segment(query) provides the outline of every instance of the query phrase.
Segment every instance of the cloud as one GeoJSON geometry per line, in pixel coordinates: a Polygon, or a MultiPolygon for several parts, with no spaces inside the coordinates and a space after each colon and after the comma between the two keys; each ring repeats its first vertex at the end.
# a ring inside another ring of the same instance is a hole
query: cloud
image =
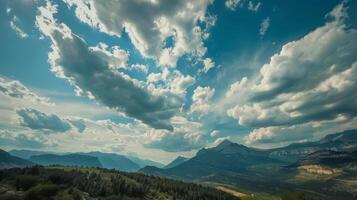
{"type": "Polygon", "coordinates": [[[233,12],[236,8],[237,7],[242,5],[243,1],[241,0],[226,0],[225,3],[226,8],[232,10],[233,12]]]}
{"type": "Polygon", "coordinates": [[[147,133],[148,141],[148,142],[144,144],[145,147],[150,148],[161,149],[168,152],[175,152],[190,151],[195,149],[202,148],[204,145],[201,134],[197,132],[192,133],[190,132],[185,132],[175,131],[171,132],[158,130],[153,129],[147,133]]]}
{"type": "Polygon", "coordinates": [[[140,64],[132,64],[130,68],[134,70],[142,72],[146,74],[148,73],[148,67],[146,65],[140,64]]]}
{"type": "Polygon", "coordinates": [[[104,43],[99,43],[98,45],[94,47],[90,47],[89,49],[97,55],[103,60],[106,60],[109,68],[115,71],[116,70],[119,68],[126,68],[127,63],[128,59],[129,53],[119,48],[121,47],[117,46],[114,46],[110,48],[104,43]]]}
{"type": "Polygon", "coordinates": [[[60,118],[57,115],[53,114],[46,114],[34,109],[26,108],[24,109],[20,109],[15,112],[20,116],[20,124],[23,126],[36,130],[47,130],[55,132],[65,132],[71,129],[70,125],[67,121],[60,118]]]}
{"type": "Polygon", "coordinates": [[[22,148],[37,149],[47,147],[54,147],[58,145],[58,144],[47,137],[43,135],[35,135],[27,132],[22,132],[11,130],[0,130],[0,146],[3,148],[13,149],[16,148],[22,148]]]}
{"type": "Polygon", "coordinates": [[[178,59],[183,55],[188,54],[199,57],[203,56],[206,51],[203,42],[204,37],[213,24],[210,17],[205,15],[208,6],[213,1],[209,0],[185,1],[178,0],[166,1],[161,0],[151,1],[124,0],[106,1],[100,1],[88,0],[84,1],[68,0],[64,0],[68,5],[75,7],[75,14],[81,21],[99,29],[101,31],[111,35],[120,36],[123,31],[127,32],[131,41],[143,56],[150,58],[154,58],[160,65],[175,66],[178,59]],[[168,47],[164,46],[168,38],[173,38],[173,44],[168,47]]]}
{"type": "Polygon", "coordinates": [[[211,60],[213,59],[207,58],[203,60],[204,68],[203,67],[203,72],[206,73],[215,66],[215,63],[211,60]]]}
{"type": "Polygon", "coordinates": [[[159,149],[169,152],[179,152],[195,150],[195,149],[202,148],[207,142],[200,131],[202,124],[194,121],[190,121],[184,117],[180,116],[176,116],[171,119],[171,121],[175,128],[174,131],[158,130],[152,129],[146,132],[144,146],[148,148],[159,149]]]}
{"type": "Polygon", "coordinates": [[[268,17],[264,19],[260,25],[259,34],[263,36],[263,34],[264,36],[270,26],[270,18],[268,17]]]}
{"type": "Polygon", "coordinates": [[[108,60],[103,58],[103,52],[99,53],[91,48],[89,48],[83,39],[72,33],[68,26],[62,23],[58,24],[52,15],[58,11],[56,7],[47,2],[47,6],[39,8],[39,14],[36,18],[36,23],[39,29],[43,34],[51,39],[52,45],[52,51],[49,55],[49,61],[52,67],[52,71],[59,77],[66,79],[75,86],[79,94],[84,94],[115,110],[125,113],[128,116],[140,120],[154,128],[171,130],[173,129],[169,121],[177,110],[178,105],[169,98],[151,95],[146,89],[137,85],[133,79],[118,72],[112,70],[109,65],[108,60]]]}
{"type": "Polygon", "coordinates": [[[1,92],[6,95],[13,98],[22,99],[27,101],[39,103],[47,105],[51,105],[48,98],[40,97],[25,86],[19,81],[0,77],[0,92],[1,92]]]}
{"type": "Polygon", "coordinates": [[[13,17],[10,22],[10,25],[11,27],[16,33],[20,38],[27,38],[29,35],[25,32],[18,26],[19,20],[17,17],[18,16],[13,16],[13,17]]]}
{"type": "Polygon", "coordinates": [[[208,86],[204,87],[198,86],[194,91],[192,98],[191,112],[198,112],[207,113],[209,109],[209,102],[215,92],[215,89],[208,86]]]}
{"type": "Polygon", "coordinates": [[[248,141],[258,140],[265,141],[278,139],[287,140],[282,137],[274,137],[281,132],[287,131],[292,126],[309,123],[319,123],[323,121],[332,122],[338,120],[348,121],[357,116],[357,78],[357,46],[353,44],[357,43],[357,30],[347,27],[344,22],[346,16],[344,4],[339,4],[328,16],[333,20],[317,28],[300,39],[288,43],[283,46],[280,52],[272,56],[269,63],[263,65],[258,76],[250,79],[246,78],[232,85],[226,95],[231,98],[241,97],[245,99],[227,111],[228,115],[236,119],[242,126],[258,128],[248,137],[248,141]]]}
{"type": "Polygon", "coordinates": [[[170,89],[172,93],[177,94],[185,94],[187,88],[195,83],[195,79],[192,76],[188,75],[185,76],[180,73],[176,73],[176,74],[172,80],[171,80],[169,84],[170,84],[170,89]]]}
{"type": "Polygon", "coordinates": [[[211,137],[218,137],[220,134],[221,133],[217,130],[213,130],[210,134],[211,137]]]}
{"type": "Polygon", "coordinates": [[[86,128],[86,125],[84,120],[82,119],[69,119],[68,121],[74,126],[78,129],[78,131],[82,133],[86,128]]]}
{"type": "Polygon", "coordinates": [[[258,2],[258,3],[254,5],[255,4],[251,1],[249,1],[248,6],[248,10],[250,10],[256,12],[258,11],[261,5],[261,2],[258,2]]]}

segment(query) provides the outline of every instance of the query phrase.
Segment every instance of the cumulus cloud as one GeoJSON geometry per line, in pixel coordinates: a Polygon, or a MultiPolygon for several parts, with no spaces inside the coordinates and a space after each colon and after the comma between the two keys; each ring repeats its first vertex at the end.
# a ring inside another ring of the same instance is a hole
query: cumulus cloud
{"type": "Polygon", "coordinates": [[[5,78],[0,77],[0,91],[4,94],[13,98],[22,99],[27,101],[50,105],[49,100],[48,98],[42,97],[33,92],[25,86],[19,81],[17,80],[13,80],[5,78]]]}
{"type": "Polygon", "coordinates": [[[346,8],[344,4],[339,4],[328,16],[333,20],[317,28],[300,39],[288,43],[283,46],[280,52],[272,56],[269,63],[263,65],[257,77],[250,80],[246,78],[232,85],[227,95],[233,98],[238,96],[247,97],[245,101],[228,110],[228,115],[238,120],[239,124],[249,127],[264,128],[256,130],[249,136],[248,141],[259,140],[263,138],[275,138],[273,132],[280,132],[275,128],[269,128],[277,126],[286,128],[279,128],[286,131],[291,126],[313,122],[344,120],[348,121],[357,116],[357,78],[357,46],[353,44],[357,43],[357,31],[345,25],[344,20],[346,16],[346,8]],[[244,83],[246,90],[240,86],[244,83]]]}
{"type": "Polygon", "coordinates": [[[170,132],[165,130],[158,130],[152,129],[146,132],[146,141],[144,144],[145,147],[157,149],[161,149],[168,152],[178,152],[195,150],[196,149],[201,148],[207,143],[204,139],[202,134],[199,129],[203,126],[201,123],[190,121],[184,117],[178,116],[174,116],[171,121],[175,128],[174,131],[170,132]]]}
{"type": "Polygon", "coordinates": [[[180,73],[177,73],[174,77],[170,82],[170,89],[172,93],[177,94],[185,94],[187,88],[195,83],[195,79],[192,76],[188,75],[185,76],[180,73]]]}
{"type": "Polygon", "coordinates": [[[270,26],[270,18],[268,17],[264,19],[260,25],[259,34],[263,36],[266,33],[270,26]]]}
{"type": "Polygon", "coordinates": [[[83,22],[97,28],[101,31],[111,35],[120,36],[124,30],[127,32],[131,41],[143,56],[156,59],[160,65],[175,66],[178,59],[184,54],[188,54],[200,57],[204,55],[206,51],[203,42],[207,33],[209,28],[213,25],[212,18],[206,15],[207,6],[213,1],[209,0],[185,1],[178,0],[168,1],[159,0],[153,1],[122,0],[106,1],[84,0],[86,1],[64,0],[68,5],[75,7],[76,16],[83,22]],[[169,38],[173,38],[173,44],[168,47],[165,46],[165,41],[169,38]]]}
{"type": "MultiPolygon", "coordinates": [[[[124,113],[128,116],[140,120],[154,128],[171,130],[173,129],[169,121],[178,108],[175,102],[168,98],[151,95],[146,89],[139,86],[129,77],[111,69],[109,61],[103,57],[103,51],[107,48],[101,48],[101,52],[97,49],[89,48],[83,39],[72,33],[68,26],[62,23],[58,23],[52,15],[57,12],[57,7],[48,2],[45,7],[39,7],[39,14],[36,18],[36,23],[38,28],[45,36],[49,37],[52,43],[52,51],[49,55],[49,61],[52,67],[52,71],[59,77],[67,79],[73,85],[80,94],[84,94],[94,99],[111,108],[124,113]]],[[[121,51],[116,47],[111,53],[116,53],[113,51],[121,51]]]]}
{"type": "Polygon", "coordinates": [[[129,53],[119,48],[121,47],[117,46],[114,46],[110,48],[104,43],[99,43],[98,45],[94,47],[90,47],[89,49],[96,53],[102,60],[106,60],[107,62],[108,67],[113,70],[115,70],[119,68],[126,68],[127,63],[128,59],[129,53]]]}
{"type": "Polygon", "coordinates": [[[161,149],[165,151],[171,152],[175,152],[190,151],[195,149],[202,148],[204,144],[202,143],[201,139],[202,135],[200,133],[196,133],[174,132],[169,132],[163,131],[161,132],[150,132],[146,135],[150,138],[148,143],[144,144],[145,147],[152,148],[161,149]]]}
{"type": "Polygon", "coordinates": [[[192,98],[191,112],[200,112],[207,113],[209,109],[209,102],[215,92],[215,89],[208,86],[204,87],[198,86],[194,91],[192,98]]]}
{"type": "Polygon", "coordinates": [[[140,64],[133,64],[132,66],[131,64],[131,69],[142,72],[146,74],[148,73],[148,67],[146,65],[140,64]]]}
{"type": "Polygon", "coordinates": [[[46,114],[34,109],[26,108],[24,109],[20,109],[16,111],[16,112],[20,118],[20,124],[23,126],[36,130],[47,130],[55,132],[65,132],[71,129],[71,127],[69,123],[65,120],[61,119],[61,118],[54,114],[46,114]]]}

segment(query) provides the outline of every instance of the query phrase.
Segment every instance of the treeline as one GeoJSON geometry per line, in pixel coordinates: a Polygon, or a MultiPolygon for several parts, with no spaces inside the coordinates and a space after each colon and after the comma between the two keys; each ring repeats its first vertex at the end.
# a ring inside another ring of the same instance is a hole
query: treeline
{"type": "Polygon", "coordinates": [[[0,191],[0,199],[66,199],[70,200],[91,199],[99,199],[116,200],[123,199],[127,200],[134,199],[160,200],[160,199],[183,200],[237,200],[238,198],[226,193],[213,188],[207,187],[201,185],[162,178],[135,173],[127,173],[111,170],[88,168],[64,168],[58,167],[46,168],[37,166],[35,167],[19,169],[18,168],[2,170],[0,172],[0,183],[3,191],[0,191]]]}

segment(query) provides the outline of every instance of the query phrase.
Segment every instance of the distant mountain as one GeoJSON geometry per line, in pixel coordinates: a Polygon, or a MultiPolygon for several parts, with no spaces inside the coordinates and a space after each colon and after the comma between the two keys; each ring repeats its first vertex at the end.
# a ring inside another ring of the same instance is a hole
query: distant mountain
{"type": "Polygon", "coordinates": [[[35,165],[34,163],[24,159],[14,156],[10,155],[9,153],[5,151],[0,149],[0,169],[9,168],[18,167],[22,168],[23,167],[27,167],[35,165]]]}
{"type": "Polygon", "coordinates": [[[38,155],[32,156],[30,157],[30,161],[34,162],[34,163],[46,166],[51,165],[75,166],[92,167],[103,167],[97,157],[85,155],[75,154],[60,155],[50,154],[44,154],[42,155],[38,155]]]}
{"type": "Polygon", "coordinates": [[[80,153],[78,154],[92,156],[98,158],[103,167],[109,169],[114,169],[118,170],[131,172],[138,171],[141,167],[136,163],[126,157],[122,155],[111,153],[104,153],[96,151],[94,152],[84,153],[80,153]]]}
{"type": "Polygon", "coordinates": [[[357,130],[349,130],[338,133],[328,135],[318,141],[314,142],[295,143],[285,147],[273,149],[269,150],[269,157],[286,161],[291,162],[295,162],[300,159],[309,154],[321,150],[347,151],[357,150],[357,130]]]}
{"type": "Polygon", "coordinates": [[[295,167],[311,165],[317,165],[334,168],[338,168],[353,167],[351,166],[357,167],[357,151],[347,152],[336,151],[330,150],[320,150],[309,154],[294,164],[289,166],[295,166],[295,167]]]}
{"type": "Polygon", "coordinates": [[[49,154],[56,155],[61,155],[76,154],[87,155],[97,157],[99,161],[102,165],[104,168],[121,170],[122,171],[130,171],[128,172],[136,171],[143,167],[148,166],[155,166],[160,167],[164,166],[163,164],[148,160],[141,159],[136,157],[130,157],[130,159],[123,155],[111,153],[104,153],[96,151],[97,152],[82,153],[84,152],[72,153],[60,153],[40,151],[26,150],[11,150],[9,153],[12,155],[20,157],[20,158],[29,159],[33,156],[49,154]]]}
{"type": "Polygon", "coordinates": [[[181,157],[183,156],[178,156],[177,158],[162,168],[165,169],[166,169],[174,167],[181,164],[182,163],[188,160],[189,160],[189,158],[181,157]]]}
{"type": "Polygon", "coordinates": [[[164,167],[165,165],[161,163],[146,159],[139,158],[134,156],[125,156],[128,158],[139,165],[141,169],[142,168],[146,166],[152,166],[160,168],[164,167]]]}
{"type": "Polygon", "coordinates": [[[206,149],[202,149],[192,158],[174,167],[165,169],[159,169],[152,167],[146,167],[140,170],[141,172],[150,174],[180,178],[189,179],[194,178],[198,178],[215,174],[221,174],[238,173],[246,171],[247,168],[255,165],[272,164],[282,164],[281,162],[275,159],[269,158],[268,154],[264,151],[251,148],[241,145],[234,143],[228,140],[225,140],[217,146],[212,148],[206,149]]]}
{"type": "Polygon", "coordinates": [[[30,159],[31,156],[47,154],[58,154],[56,153],[42,151],[26,150],[15,150],[17,149],[13,150],[9,151],[9,152],[11,155],[19,157],[25,159],[30,159]]]}

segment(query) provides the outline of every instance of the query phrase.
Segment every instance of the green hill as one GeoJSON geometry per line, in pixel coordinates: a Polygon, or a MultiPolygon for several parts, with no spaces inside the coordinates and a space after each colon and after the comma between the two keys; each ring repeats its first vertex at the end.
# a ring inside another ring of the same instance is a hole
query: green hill
{"type": "Polygon", "coordinates": [[[19,167],[26,167],[35,165],[35,164],[29,161],[15,156],[11,156],[8,152],[5,151],[0,149],[0,169],[6,168],[19,167]]]}
{"type": "Polygon", "coordinates": [[[51,168],[37,167],[27,168],[22,169],[16,168],[0,170],[0,182],[1,188],[0,199],[17,199],[21,200],[34,199],[63,199],[70,200],[85,199],[89,200],[93,199],[106,200],[167,200],[238,200],[239,198],[214,188],[204,186],[192,183],[189,183],[135,173],[120,172],[111,170],[88,168],[65,168],[53,167],[51,168]]]}

